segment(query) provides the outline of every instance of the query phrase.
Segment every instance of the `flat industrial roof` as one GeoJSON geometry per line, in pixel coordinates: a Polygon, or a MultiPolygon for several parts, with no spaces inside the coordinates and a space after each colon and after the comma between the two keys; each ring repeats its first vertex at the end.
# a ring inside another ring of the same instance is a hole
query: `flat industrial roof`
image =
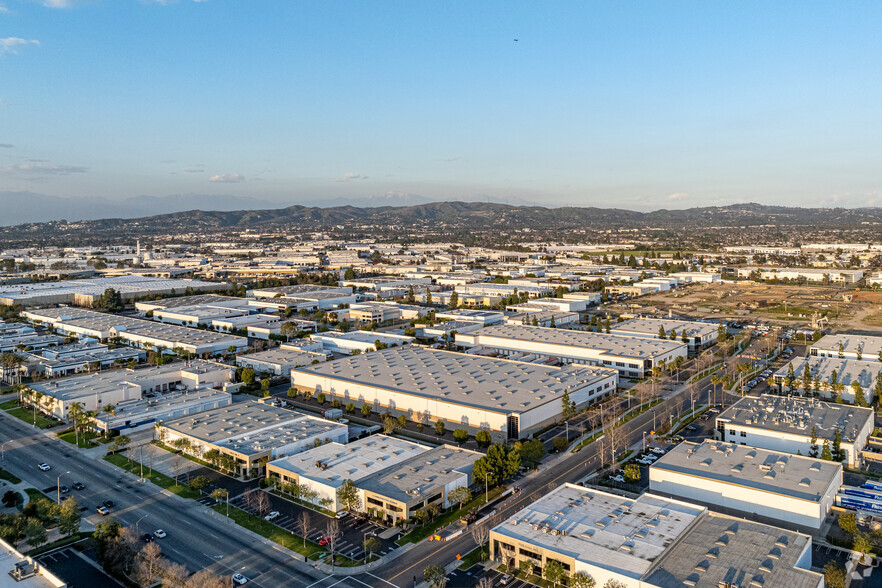
{"type": "Polygon", "coordinates": [[[515,340],[597,350],[615,356],[644,359],[676,351],[684,348],[684,344],[678,341],[665,340],[583,331],[512,324],[487,326],[469,336],[505,338],[515,340]]]}
{"type": "Polygon", "coordinates": [[[681,588],[685,586],[715,587],[724,585],[739,586],[745,588],[817,588],[823,580],[822,574],[796,567],[804,551],[812,543],[809,536],[759,523],[731,517],[708,511],[681,537],[656,560],[643,579],[647,584],[661,588],[681,588]]]}
{"type": "Polygon", "coordinates": [[[837,373],[837,381],[848,387],[855,381],[859,383],[867,397],[872,394],[876,381],[877,376],[882,370],[882,362],[851,359],[841,359],[837,357],[820,357],[811,356],[795,358],[775,372],[774,376],[783,378],[787,376],[788,366],[792,365],[795,377],[801,382],[806,363],[808,363],[813,379],[816,375],[821,383],[827,383],[831,382],[833,371],[837,373]]]}
{"type": "Polygon", "coordinates": [[[659,331],[659,327],[663,327],[668,334],[675,329],[678,337],[682,336],[682,331],[686,330],[687,337],[702,336],[716,334],[718,328],[717,324],[694,321],[671,319],[662,319],[638,317],[611,325],[611,331],[617,331],[656,335],[659,331]]]}
{"type": "Polygon", "coordinates": [[[54,379],[32,384],[32,389],[62,401],[70,401],[83,397],[87,397],[116,390],[122,387],[133,386],[144,387],[143,381],[151,382],[166,375],[188,372],[192,374],[207,374],[211,373],[228,374],[232,371],[230,367],[196,359],[188,364],[174,363],[137,369],[125,369],[111,370],[64,378],[54,379]]]}
{"type": "Polygon", "coordinates": [[[152,301],[136,302],[136,308],[142,309],[142,306],[147,309],[172,309],[180,307],[204,305],[219,306],[231,306],[235,307],[244,306],[248,306],[250,299],[212,294],[195,295],[169,298],[152,301]]]}
{"type": "MultiPolygon", "coordinates": [[[[167,421],[163,425],[168,428],[201,440],[205,442],[217,444],[225,440],[271,427],[278,427],[305,418],[313,418],[300,413],[255,401],[238,403],[196,414],[167,421]]],[[[314,419],[323,422],[329,422],[322,419],[314,419]]]]}
{"type": "Polygon", "coordinates": [[[362,330],[345,332],[329,331],[311,334],[308,338],[320,341],[351,341],[372,344],[378,340],[385,343],[398,345],[413,341],[414,337],[405,336],[373,331],[363,331],[362,330]]]}
{"type": "Polygon", "coordinates": [[[607,368],[574,365],[555,367],[411,346],[406,346],[377,351],[337,360],[320,365],[292,369],[292,380],[297,383],[297,373],[330,378],[473,407],[503,414],[523,412],[552,401],[558,401],[565,390],[576,390],[616,377],[616,372],[607,368]]]}
{"type": "Polygon", "coordinates": [[[826,335],[813,344],[810,349],[822,350],[826,352],[838,353],[840,342],[843,346],[843,352],[856,353],[861,348],[862,357],[873,360],[878,359],[880,352],[882,352],[882,337],[843,333],[845,334],[836,334],[826,335]]]}
{"type": "Polygon", "coordinates": [[[700,444],[686,442],[679,444],[653,464],[650,469],[669,471],[689,476],[696,479],[703,479],[738,486],[812,502],[819,502],[824,493],[829,489],[834,480],[841,480],[842,465],[838,463],[719,441],[706,440],[700,444]]]}
{"type": "Polygon", "coordinates": [[[239,355],[236,360],[241,359],[248,361],[257,361],[281,366],[290,365],[310,365],[315,360],[322,362],[326,360],[327,356],[323,353],[304,351],[293,349],[274,348],[264,351],[239,355]]]}
{"type": "Polygon", "coordinates": [[[66,295],[90,295],[95,296],[103,294],[107,288],[113,288],[123,295],[135,295],[153,290],[179,289],[183,292],[188,287],[200,288],[223,287],[223,284],[218,284],[196,280],[151,277],[131,275],[106,278],[93,278],[50,282],[28,283],[5,286],[0,286],[0,298],[10,298],[17,302],[26,302],[30,299],[49,295],[53,296],[66,295]]]}
{"type": "Polygon", "coordinates": [[[374,435],[357,440],[345,445],[332,443],[308,450],[295,455],[272,461],[270,465],[329,486],[338,487],[347,479],[355,482],[416,456],[422,455],[429,451],[429,447],[398,438],[381,435],[374,435]]]}
{"type": "Polygon", "coordinates": [[[638,580],[672,542],[677,540],[695,520],[706,510],[702,507],[646,493],[633,499],[566,483],[526,506],[492,530],[499,535],[548,550],[638,580]]]}
{"type": "Polygon", "coordinates": [[[359,488],[406,504],[417,499],[424,500],[430,491],[442,487],[468,473],[476,460],[483,457],[482,453],[463,449],[449,445],[442,445],[397,464],[391,465],[373,475],[363,478],[358,484],[359,488]]]}
{"type": "Polygon", "coordinates": [[[841,431],[843,441],[854,442],[859,432],[873,417],[873,409],[840,404],[829,403],[814,399],[766,394],[758,397],[745,396],[716,417],[718,422],[724,421],[737,426],[744,426],[809,437],[814,426],[818,437],[832,439],[836,428],[841,431]]]}
{"type": "Polygon", "coordinates": [[[216,442],[217,446],[245,455],[253,455],[301,440],[318,436],[328,440],[334,432],[346,434],[348,430],[347,425],[314,417],[309,415],[300,414],[297,420],[272,426],[258,430],[240,434],[236,436],[216,442]]]}

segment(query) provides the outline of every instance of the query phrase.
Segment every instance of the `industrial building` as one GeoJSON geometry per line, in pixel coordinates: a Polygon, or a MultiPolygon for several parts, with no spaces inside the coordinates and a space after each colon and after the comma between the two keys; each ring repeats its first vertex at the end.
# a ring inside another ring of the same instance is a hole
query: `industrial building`
{"type": "Polygon", "coordinates": [[[313,366],[299,368],[291,371],[292,386],[298,389],[319,392],[347,403],[368,404],[376,411],[387,410],[394,414],[405,414],[412,420],[423,422],[442,420],[457,428],[462,427],[473,433],[483,428],[489,430],[496,440],[519,439],[561,419],[561,396],[566,392],[577,407],[587,406],[615,393],[618,377],[614,370],[583,366],[557,367],[409,346],[387,349],[313,366]]]}
{"type": "Polygon", "coordinates": [[[210,389],[221,389],[232,380],[233,371],[229,366],[198,360],[186,363],[176,363],[140,369],[119,369],[31,384],[31,389],[44,395],[39,405],[40,410],[60,420],[66,420],[72,403],[78,403],[83,410],[103,412],[108,405],[115,406],[131,401],[139,401],[147,397],[157,397],[176,390],[184,391],[210,389]]]}
{"type": "Polygon", "coordinates": [[[292,455],[324,443],[345,443],[348,439],[348,429],[347,425],[253,401],[234,404],[193,415],[166,421],[157,427],[157,436],[164,443],[171,444],[178,439],[187,439],[190,444],[190,451],[202,454],[212,449],[236,459],[240,473],[258,474],[269,461],[292,455]]]}
{"type": "Polygon", "coordinates": [[[485,328],[473,333],[458,334],[456,338],[457,345],[468,347],[481,347],[503,354],[521,354],[526,353],[574,364],[602,366],[617,369],[622,377],[641,378],[649,374],[653,367],[665,362],[670,363],[677,357],[687,357],[687,347],[683,342],[573,330],[545,328],[522,325],[499,325],[485,328]]]}
{"type": "Polygon", "coordinates": [[[569,576],[578,573],[587,574],[599,587],[611,580],[630,588],[733,587],[756,588],[778,586],[801,588],[823,588],[823,575],[811,571],[811,538],[806,535],[710,512],[701,506],[646,493],[636,498],[628,498],[567,483],[529,504],[490,531],[491,558],[518,567],[528,561],[535,575],[542,575],[549,561],[558,561],[569,576]]]}
{"type": "Polygon", "coordinates": [[[816,445],[821,448],[825,440],[832,444],[836,430],[840,432],[842,449],[846,456],[844,463],[851,468],[860,463],[861,452],[874,428],[873,409],[823,402],[819,400],[789,396],[763,395],[758,397],[745,396],[715,418],[715,437],[722,441],[793,454],[811,455],[812,431],[817,436],[816,445]]]}
{"type": "Polygon", "coordinates": [[[327,355],[321,352],[304,351],[293,349],[274,348],[268,350],[236,356],[236,366],[253,369],[257,374],[271,374],[277,376],[289,376],[291,370],[297,367],[326,361],[327,355]]]}
{"type": "Polygon", "coordinates": [[[775,279],[782,280],[786,279],[790,281],[804,280],[810,282],[852,284],[862,280],[865,271],[855,269],[828,268],[821,269],[801,268],[744,266],[735,268],[738,277],[747,279],[757,275],[763,280],[771,280],[775,279]]]}
{"type": "Polygon", "coordinates": [[[128,347],[118,347],[112,350],[106,345],[95,342],[88,342],[64,345],[36,350],[26,355],[26,361],[27,369],[30,374],[38,373],[46,378],[50,378],[100,370],[126,365],[133,361],[138,364],[145,359],[146,355],[144,351],[128,347]]]}
{"type": "Polygon", "coordinates": [[[544,307],[528,305],[519,305],[521,312],[519,312],[506,316],[504,322],[507,325],[527,325],[551,328],[564,327],[571,327],[579,324],[579,316],[577,313],[554,310],[550,310],[544,307]]]}
{"type": "Polygon", "coordinates": [[[809,532],[818,531],[832,508],[836,494],[842,482],[843,464],[715,440],[707,440],[700,444],[685,442],[674,447],[649,468],[649,488],[651,492],[694,502],[737,516],[755,516],[766,522],[809,532]]]}
{"type": "Polygon", "coordinates": [[[329,352],[350,355],[354,352],[361,353],[377,349],[378,343],[382,346],[393,347],[407,345],[415,339],[409,336],[371,331],[362,331],[338,332],[326,331],[326,332],[311,334],[310,339],[322,344],[324,351],[329,352]]]}
{"type": "Polygon", "coordinates": [[[91,307],[96,299],[103,295],[107,288],[115,289],[124,301],[152,294],[166,295],[184,292],[188,289],[198,292],[225,290],[229,288],[228,284],[194,280],[158,278],[130,275],[116,277],[69,280],[20,284],[0,287],[0,305],[21,305],[25,307],[54,304],[73,304],[78,306],[91,307]]]}
{"type": "Polygon", "coordinates": [[[26,311],[21,314],[32,321],[50,325],[60,332],[80,338],[90,338],[105,340],[116,337],[133,346],[156,351],[163,350],[170,351],[176,348],[200,356],[208,356],[228,353],[231,347],[236,351],[241,351],[247,348],[247,338],[240,337],[204,330],[194,329],[124,316],[68,307],[60,307],[26,311]]]}
{"type": "Polygon", "coordinates": [[[717,340],[719,325],[715,324],[695,321],[638,317],[630,319],[620,323],[611,324],[610,332],[615,334],[654,339],[658,339],[660,331],[663,328],[668,339],[687,343],[690,351],[694,351],[714,344],[717,340]]]}
{"type": "Polygon", "coordinates": [[[870,360],[844,359],[827,356],[796,357],[775,372],[772,377],[780,391],[807,394],[816,392],[825,398],[831,400],[837,397],[843,402],[855,405],[857,391],[854,384],[859,386],[866,405],[872,405],[875,394],[875,387],[878,375],[882,370],[882,362],[875,359],[870,360]],[[810,390],[805,390],[804,373],[807,364],[811,378],[810,390]],[[787,387],[787,379],[792,370],[794,378],[787,387]],[[840,390],[834,390],[834,378],[836,383],[843,385],[840,390]],[[816,391],[815,381],[819,383],[816,391]]]}
{"type": "Polygon", "coordinates": [[[839,334],[826,335],[810,346],[809,355],[816,357],[836,357],[842,359],[854,359],[870,361],[882,361],[882,337],[843,333],[839,334]]]}
{"type": "Polygon", "coordinates": [[[504,322],[505,316],[504,312],[480,310],[458,308],[450,310],[436,312],[436,318],[440,320],[447,320],[465,322],[476,322],[485,326],[504,322]]]}

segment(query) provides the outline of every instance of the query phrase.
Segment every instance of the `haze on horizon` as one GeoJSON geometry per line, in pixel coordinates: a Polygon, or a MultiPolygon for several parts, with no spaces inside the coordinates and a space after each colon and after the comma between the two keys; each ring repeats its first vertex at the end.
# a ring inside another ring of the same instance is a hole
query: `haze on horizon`
{"type": "Polygon", "coordinates": [[[309,2],[221,0],[0,0],[0,190],[121,200],[141,195],[224,194],[260,203],[381,203],[385,200],[483,200],[650,210],[748,202],[797,206],[873,206],[882,204],[880,108],[882,4],[818,2],[665,3],[581,2],[309,2]]]}

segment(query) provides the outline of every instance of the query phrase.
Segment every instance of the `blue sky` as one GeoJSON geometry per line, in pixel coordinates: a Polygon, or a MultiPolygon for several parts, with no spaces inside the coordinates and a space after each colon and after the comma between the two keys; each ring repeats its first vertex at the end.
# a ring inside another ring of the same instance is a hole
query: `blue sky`
{"type": "Polygon", "coordinates": [[[612,206],[644,210],[752,201],[788,205],[882,205],[882,34],[882,2],[633,2],[403,1],[187,0],[160,2],[144,0],[0,0],[0,190],[26,190],[61,196],[97,196],[114,199],[146,194],[234,194],[282,203],[409,194],[435,199],[513,199],[550,205],[612,206]]]}

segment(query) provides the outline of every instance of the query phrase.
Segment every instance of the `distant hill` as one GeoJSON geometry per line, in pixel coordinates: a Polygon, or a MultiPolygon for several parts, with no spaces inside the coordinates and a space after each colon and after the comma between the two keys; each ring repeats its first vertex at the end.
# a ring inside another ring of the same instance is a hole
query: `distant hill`
{"type": "Polygon", "coordinates": [[[459,234],[482,231],[514,231],[526,228],[536,231],[590,229],[660,228],[679,232],[708,228],[770,227],[792,228],[801,226],[832,229],[853,228],[882,222],[882,209],[801,208],[747,204],[679,210],[658,210],[646,213],[613,208],[517,206],[497,203],[465,202],[432,202],[411,206],[356,207],[352,206],[321,207],[293,206],[285,208],[234,210],[191,210],[131,219],[111,218],[73,222],[35,223],[0,229],[0,236],[7,240],[43,239],[56,237],[73,238],[77,236],[106,237],[125,235],[129,238],[136,236],[225,232],[229,231],[282,229],[296,233],[312,230],[328,230],[340,227],[370,234],[392,234],[388,231],[413,230],[459,234]]]}

